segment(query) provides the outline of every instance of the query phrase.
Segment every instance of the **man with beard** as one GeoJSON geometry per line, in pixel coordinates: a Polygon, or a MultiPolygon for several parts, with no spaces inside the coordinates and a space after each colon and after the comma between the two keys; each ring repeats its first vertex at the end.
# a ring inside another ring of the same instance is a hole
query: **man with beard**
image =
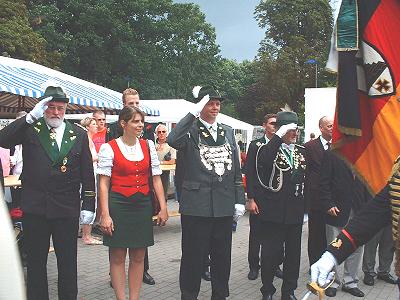
{"type": "Polygon", "coordinates": [[[301,239],[304,211],[303,187],[305,167],[304,148],[295,144],[299,133],[297,128],[298,118],[297,114],[291,111],[282,111],[277,113],[276,132],[268,143],[260,147],[256,157],[259,174],[267,182],[266,189],[256,194],[255,199],[259,212],[257,227],[257,234],[260,238],[262,246],[261,255],[261,272],[262,286],[260,290],[263,295],[263,300],[271,300],[276,290],[273,284],[273,280],[276,269],[281,262],[282,248],[284,248],[283,269],[283,283],[281,289],[281,300],[296,300],[294,292],[297,287],[299,272],[301,248],[301,239]]]}
{"type": "Polygon", "coordinates": [[[57,258],[58,274],[58,289],[59,299],[70,300],[77,298],[77,241],[81,200],[83,200],[82,207],[88,217],[93,217],[95,198],[95,188],[92,159],[89,147],[88,137],[85,131],[63,119],[69,99],[61,88],[57,86],[48,86],[45,91],[43,99],[26,116],[16,120],[0,131],[0,146],[10,148],[22,143],[24,164],[21,176],[23,187],[21,198],[21,207],[24,214],[24,235],[27,252],[27,291],[29,300],[44,300],[49,299],[46,265],[51,236],[57,258]]]}

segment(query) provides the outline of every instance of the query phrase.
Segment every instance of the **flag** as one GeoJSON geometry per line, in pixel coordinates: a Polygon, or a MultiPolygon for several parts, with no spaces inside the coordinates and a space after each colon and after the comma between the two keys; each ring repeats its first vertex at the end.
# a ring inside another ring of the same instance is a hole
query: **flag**
{"type": "Polygon", "coordinates": [[[342,0],[335,25],[330,54],[327,64],[327,68],[338,72],[337,101],[333,133],[333,147],[338,154],[345,159],[367,185],[373,194],[379,192],[386,184],[390,176],[394,162],[400,154],[400,57],[400,0],[358,0],[342,0]]]}

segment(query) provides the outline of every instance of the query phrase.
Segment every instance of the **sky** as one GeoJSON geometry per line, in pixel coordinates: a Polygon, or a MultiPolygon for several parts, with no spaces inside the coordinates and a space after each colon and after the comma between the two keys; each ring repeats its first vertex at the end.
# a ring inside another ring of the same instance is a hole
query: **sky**
{"type": "Polygon", "coordinates": [[[181,3],[194,3],[199,5],[201,10],[206,16],[206,21],[215,27],[217,43],[220,47],[222,57],[230,59],[234,59],[239,62],[246,60],[251,60],[256,56],[259,45],[264,36],[264,31],[259,27],[254,17],[254,9],[261,0],[174,0],[174,2],[181,3]]]}

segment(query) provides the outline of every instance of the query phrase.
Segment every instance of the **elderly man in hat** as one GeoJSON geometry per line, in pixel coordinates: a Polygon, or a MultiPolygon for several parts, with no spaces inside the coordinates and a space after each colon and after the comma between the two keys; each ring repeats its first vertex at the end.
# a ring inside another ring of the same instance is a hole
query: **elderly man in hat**
{"type": "Polygon", "coordinates": [[[10,148],[22,143],[24,164],[21,176],[23,187],[21,199],[21,207],[24,213],[24,234],[27,252],[27,291],[29,300],[44,300],[49,299],[46,267],[51,236],[57,258],[58,272],[58,291],[59,299],[68,300],[77,299],[77,238],[81,205],[81,199],[83,214],[88,220],[93,217],[94,207],[95,187],[92,162],[87,133],[64,119],[68,98],[62,89],[56,86],[48,86],[45,91],[44,97],[26,116],[16,120],[0,131],[0,146],[10,148]]]}
{"type": "Polygon", "coordinates": [[[201,101],[194,105],[192,111],[183,118],[171,132],[168,137],[168,144],[179,151],[184,156],[177,167],[182,169],[182,183],[180,197],[180,206],[182,233],[182,255],[180,271],[180,279],[181,299],[197,299],[199,292],[205,257],[210,253],[211,263],[211,271],[212,299],[224,299],[229,296],[229,288],[228,283],[230,274],[232,235],[232,218],[234,214],[243,216],[245,199],[240,167],[238,149],[232,128],[228,126],[217,123],[216,119],[220,111],[220,106],[223,99],[216,90],[210,87],[195,87],[192,94],[201,101]]]}
{"type": "Polygon", "coordinates": [[[262,184],[264,188],[257,191],[255,199],[258,209],[257,233],[262,245],[261,256],[261,271],[262,285],[261,290],[264,300],[270,300],[276,290],[273,284],[274,272],[282,260],[282,250],[284,246],[283,273],[283,282],[281,290],[281,300],[292,300],[296,299],[294,292],[297,287],[297,282],[299,275],[299,271],[301,248],[301,238],[304,210],[303,187],[305,167],[304,148],[295,144],[298,136],[297,124],[298,118],[296,113],[289,111],[282,111],[277,114],[276,132],[267,144],[261,146],[257,154],[257,166],[260,178],[264,179],[262,184]]]}

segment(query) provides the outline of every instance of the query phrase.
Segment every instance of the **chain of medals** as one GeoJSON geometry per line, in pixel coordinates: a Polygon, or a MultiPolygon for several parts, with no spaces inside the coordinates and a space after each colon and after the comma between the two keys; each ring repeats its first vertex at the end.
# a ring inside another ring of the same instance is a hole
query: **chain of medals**
{"type": "Polygon", "coordinates": [[[206,144],[200,142],[199,145],[200,157],[203,164],[210,172],[214,169],[214,172],[219,176],[218,181],[222,182],[222,176],[225,172],[225,170],[232,170],[232,151],[231,147],[229,143],[225,143],[224,145],[216,146],[210,146],[206,144]]]}

